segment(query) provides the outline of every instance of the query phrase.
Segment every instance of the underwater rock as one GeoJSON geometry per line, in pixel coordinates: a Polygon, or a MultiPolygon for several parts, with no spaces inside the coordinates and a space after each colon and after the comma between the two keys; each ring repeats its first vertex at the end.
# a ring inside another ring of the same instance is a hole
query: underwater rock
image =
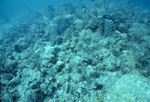
{"type": "Polygon", "coordinates": [[[115,30],[115,27],[112,20],[105,19],[104,24],[104,35],[105,37],[109,37],[110,35],[110,38],[113,34],[115,30]]]}
{"type": "Polygon", "coordinates": [[[95,58],[93,58],[92,61],[92,65],[97,65],[99,62],[99,60],[95,58]]]}
{"type": "Polygon", "coordinates": [[[14,51],[18,53],[20,53],[22,51],[20,46],[18,45],[14,45],[14,51]]]}
{"type": "Polygon", "coordinates": [[[21,83],[21,79],[20,81],[19,77],[15,77],[17,78],[14,78],[10,81],[8,82],[7,86],[9,86],[13,87],[21,83]]]}
{"type": "Polygon", "coordinates": [[[125,24],[121,23],[118,28],[118,30],[122,33],[127,33],[128,32],[128,28],[125,24]]]}
{"type": "Polygon", "coordinates": [[[90,74],[90,78],[98,78],[99,77],[99,73],[95,72],[91,72],[90,74]]]}
{"type": "Polygon", "coordinates": [[[136,65],[136,61],[134,57],[133,56],[132,52],[127,50],[123,50],[121,55],[120,56],[120,60],[121,58],[120,63],[121,71],[124,73],[128,73],[133,69],[135,69],[136,65]]]}
{"type": "Polygon", "coordinates": [[[57,67],[57,72],[60,72],[65,66],[65,64],[61,61],[57,61],[56,66],[57,66],[56,69],[57,67]]]}
{"type": "Polygon", "coordinates": [[[92,29],[92,31],[96,31],[98,25],[98,21],[96,17],[94,17],[90,19],[88,23],[88,27],[92,29]]]}
{"type": "Polygon", "coordinates": [[[78,19],[74,21],[74,24],[76,24],[75,28],[77,31],[81,31],[84,27],[84,21],[79,19],[78,19]]]}
{"type": "Polygon", "coordinates": [[[117,79],[113,85],[107,89],[107,91],[105,95],[106,95],[103,101],[107,102],[112,101],[110,102],[123,101],[128,101],[126,100],[134,102],[138,101],[149,102],[150,98],[149,95],[150,91],[150,87],[149,87],[150,85],[149,80],[144,77],[141,77],[137,75],[131,74],[126,74],[121,77],[122,78],[117,79]],[[119,94],[119,98],[118,96],[119,94]]]}
{"type": "Polygon", "coordinates": [[[19,38],[14,46],[14,51],[18,53],[19,53],[26,49],[29,45],[27,45],[27,42],[25,38],[19,38]]]}
{"type": "Polygon", "coordinates": [[[24,100],[28,102],[31,102],[29,101],[34,102],[43,102],[45,96],[43,95],[45,94],[40,91],[42,90],[29,90],[31,91],[27,90],[26,89],[26,93],[24,97],[25,99],[21,101],[25,101],[24,100]]]}
{"type": "Polygon", "coordinates": [[[143,38],[147,35],[148,35],[150,31],[149,30],[148,26],[147,26],[144,24],[136,22],[134,22],[131,26],[129,30],[129,33],[132,38],[136,41],[140,43],[142,38],[143,38]]]}
{"type": "Polygon", "coordinates": [[[39,82],[34,82],[30,84],[31,89],[38,89],[39,87],[39,82]]]}
{"type": "MultiPolygon", "coordinates": [[[[5,58],[4,55],[0,55],[0,63],[2,63],[5,58]]],[[[1,54],[3,53],[1,52],[0,52],[1,54]]]]}
{"type": "Polygon", "coordinates": [[[14,74],[16,73],[14,72],[18,71],[16,69],[18,66],[18,62],[16,61],[10,60],[6,60],[4,66],[5,67],[1,70],[6,72],[10,72],[14,74]]]}
{"type": "Polygon", "coordinates": [[[43,83],[40,85],[40,89],[44,92],[47,88],[46,84],[43,83]]]}
{"type": "Polygon", "coordinates": [[[0,27],[0,40],[4,39],[7,34],[7,31],[5,27],[1,26],[0,27]]]}
{"type": "Polygon", "coordinates": [[[63,41],[62,37],[57,37],[55,41],[55,42],[57,45],[61,45],[63,41]]]}
{"type": "Polygon", "coordinates": [[[95,90],[102,90],[103,86],[103,85],[96,82],[95,85],[96,86],[95,90]]]}
{"type": "Polygon", "coordinates": [[[6,93],[3,97],[2,95],[2,102],[13,102],[13,98],[12,94],[10,94],[6,93]]]}
{"type": "Polygon", "coordinates": [[[1,77],[1,81],[2,79],[5,80],[11,80],[12,76],[12,74],[8,73],[2,73],[0,79],[1,77]]]}

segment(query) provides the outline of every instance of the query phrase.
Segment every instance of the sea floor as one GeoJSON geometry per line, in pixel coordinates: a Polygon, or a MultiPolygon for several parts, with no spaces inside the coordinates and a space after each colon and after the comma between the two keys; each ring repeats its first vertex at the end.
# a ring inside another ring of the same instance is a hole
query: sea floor
{"type": "Polygon", "coordinates": [[[32,14],[18,22],[5,31],[5,27],[0,29],[1,30],[0,45],[0,67],[1,77],[0,84],[1,88],[0,101],[3,102],[150,102],[150,10],[144,9],[126,2],[122,3],[109,3],[111,4],[101,2],[97,3],[95,2],[83,4],[74,4],[67,2],[58,7],[48,6],[45,10],[32,14]]]}

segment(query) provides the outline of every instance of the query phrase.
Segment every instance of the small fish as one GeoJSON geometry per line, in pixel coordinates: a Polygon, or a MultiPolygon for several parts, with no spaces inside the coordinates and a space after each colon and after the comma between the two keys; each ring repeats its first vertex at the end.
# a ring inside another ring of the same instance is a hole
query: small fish
{"type": "Polygon", "coordinates": [[[58,28],[56,31],[58,32],[63,30],[63,28],[58,28]]]}
{"type": "Polygon", "coordinates": [[[71,25],[74,26],[77,24],[75,23],[73,24],[71,25]]]}
{"type": "Polygon", "coordinates": [[[85,91],[86,89],[83,87],[80,88],[85,91]]]}

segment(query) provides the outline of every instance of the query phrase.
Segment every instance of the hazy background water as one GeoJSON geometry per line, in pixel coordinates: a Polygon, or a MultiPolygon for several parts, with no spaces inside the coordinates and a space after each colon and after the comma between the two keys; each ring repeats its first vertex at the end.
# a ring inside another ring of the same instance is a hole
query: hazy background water
{"type": "MultiPolygon", "coordinates": [[[[88,2],[94,2],[91,0],[0,0],[0,27],[3,24],[10,23],[14,22],[18,20],[26,15],[33,14],[33,13],[41,10],[47,7],[48,5],[59,6],[64,2],[70,1],[72,2],[76,2],[80,3],[85,1],[88,2]]],[[[136,4],[144,8],[150,8],[150,0],[128,0],[128,1],[136,4]]],[[[124,1],[122,0],[107,0],[109,1],[113,1],[117,2],[120,1],[124,1]]],[[[98,0],[94,0],[95,3],[98,0]]]]}
{"type": "MultiPolygon", "coordinates": [[[[84,0],[0,0],[0,18],[2,19],[11,18],[9,17],[14,17],[14,16],[23,14],[30,13],[34,12],[46,7],[47,6],[51,4],[51,5],[55,6],[59,6],[62,2],[67,1],[78,1],[79,3],[83,1],[86,1],[84,0]]],[[[135,3],[143,7],[150,8],[150,0],[127,0],[130,2],[135,3]]],[[[116,1],[124,1],[122,0],[113,0],[116,1]]],[[[92,2],[92,0],[85,0],[91,2],[92,2]]],[[[96,0],[94,1],[95,3],[96,1],[96,0]]]]}

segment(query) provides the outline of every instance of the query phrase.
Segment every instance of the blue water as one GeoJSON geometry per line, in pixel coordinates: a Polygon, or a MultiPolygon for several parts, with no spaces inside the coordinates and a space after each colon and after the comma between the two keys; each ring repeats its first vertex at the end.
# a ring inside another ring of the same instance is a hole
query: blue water
{"type": "MultiPolygon", "coordinates": [[[[11,28],[12,26],[13,25],[21,19],[25,17],[33,14],[47,8],[48,5],[52,5],[54,7],[60,7],[62,3],[70,1],[71,2],[73,3],[71,4],[77,3],[75,4],[80,3],[78,4],[85,3],[85,5],[88,1],[88,3],[92,2],[90,3],[96,2],[96,0],[53,0],[55,1],[51,0],[43,0],[45,1],[41,0],[0,0],[0,26],[4,26],[7,29],[11,28]]],[[[136,4],[136,5],[141,7],[145,9],[149,9],[150,7],[150,1],[148,0],[128,0],[130,4],[131,3],[136,4]]],[[[111,1],[112,2],[119,2],[124,0],[105,0],[109,2],[111,1]]]]}
{"type": "MultiPolygon", "coordinates": [[[[8,19],[12,17],[21,16],[22,14],[22,16],[26,14],[36,12],[42,9],[43,9],[49,5],[58,6],[64,2],[68,1],[81,3],[81,2],[85,1],[92,2],[96,2],[96,0],[92,1],[93,0],[53,0],[55,1],[51,0],[43,0],[45,1],[41,0],[0,0],[0,19],[8,19]]],[[[128,1],[144,8],[150,8],[150,0],[128,0],[128,1]]],[[[113,2],[124,1],[122,0],[113,0],[113,2]]]]}

